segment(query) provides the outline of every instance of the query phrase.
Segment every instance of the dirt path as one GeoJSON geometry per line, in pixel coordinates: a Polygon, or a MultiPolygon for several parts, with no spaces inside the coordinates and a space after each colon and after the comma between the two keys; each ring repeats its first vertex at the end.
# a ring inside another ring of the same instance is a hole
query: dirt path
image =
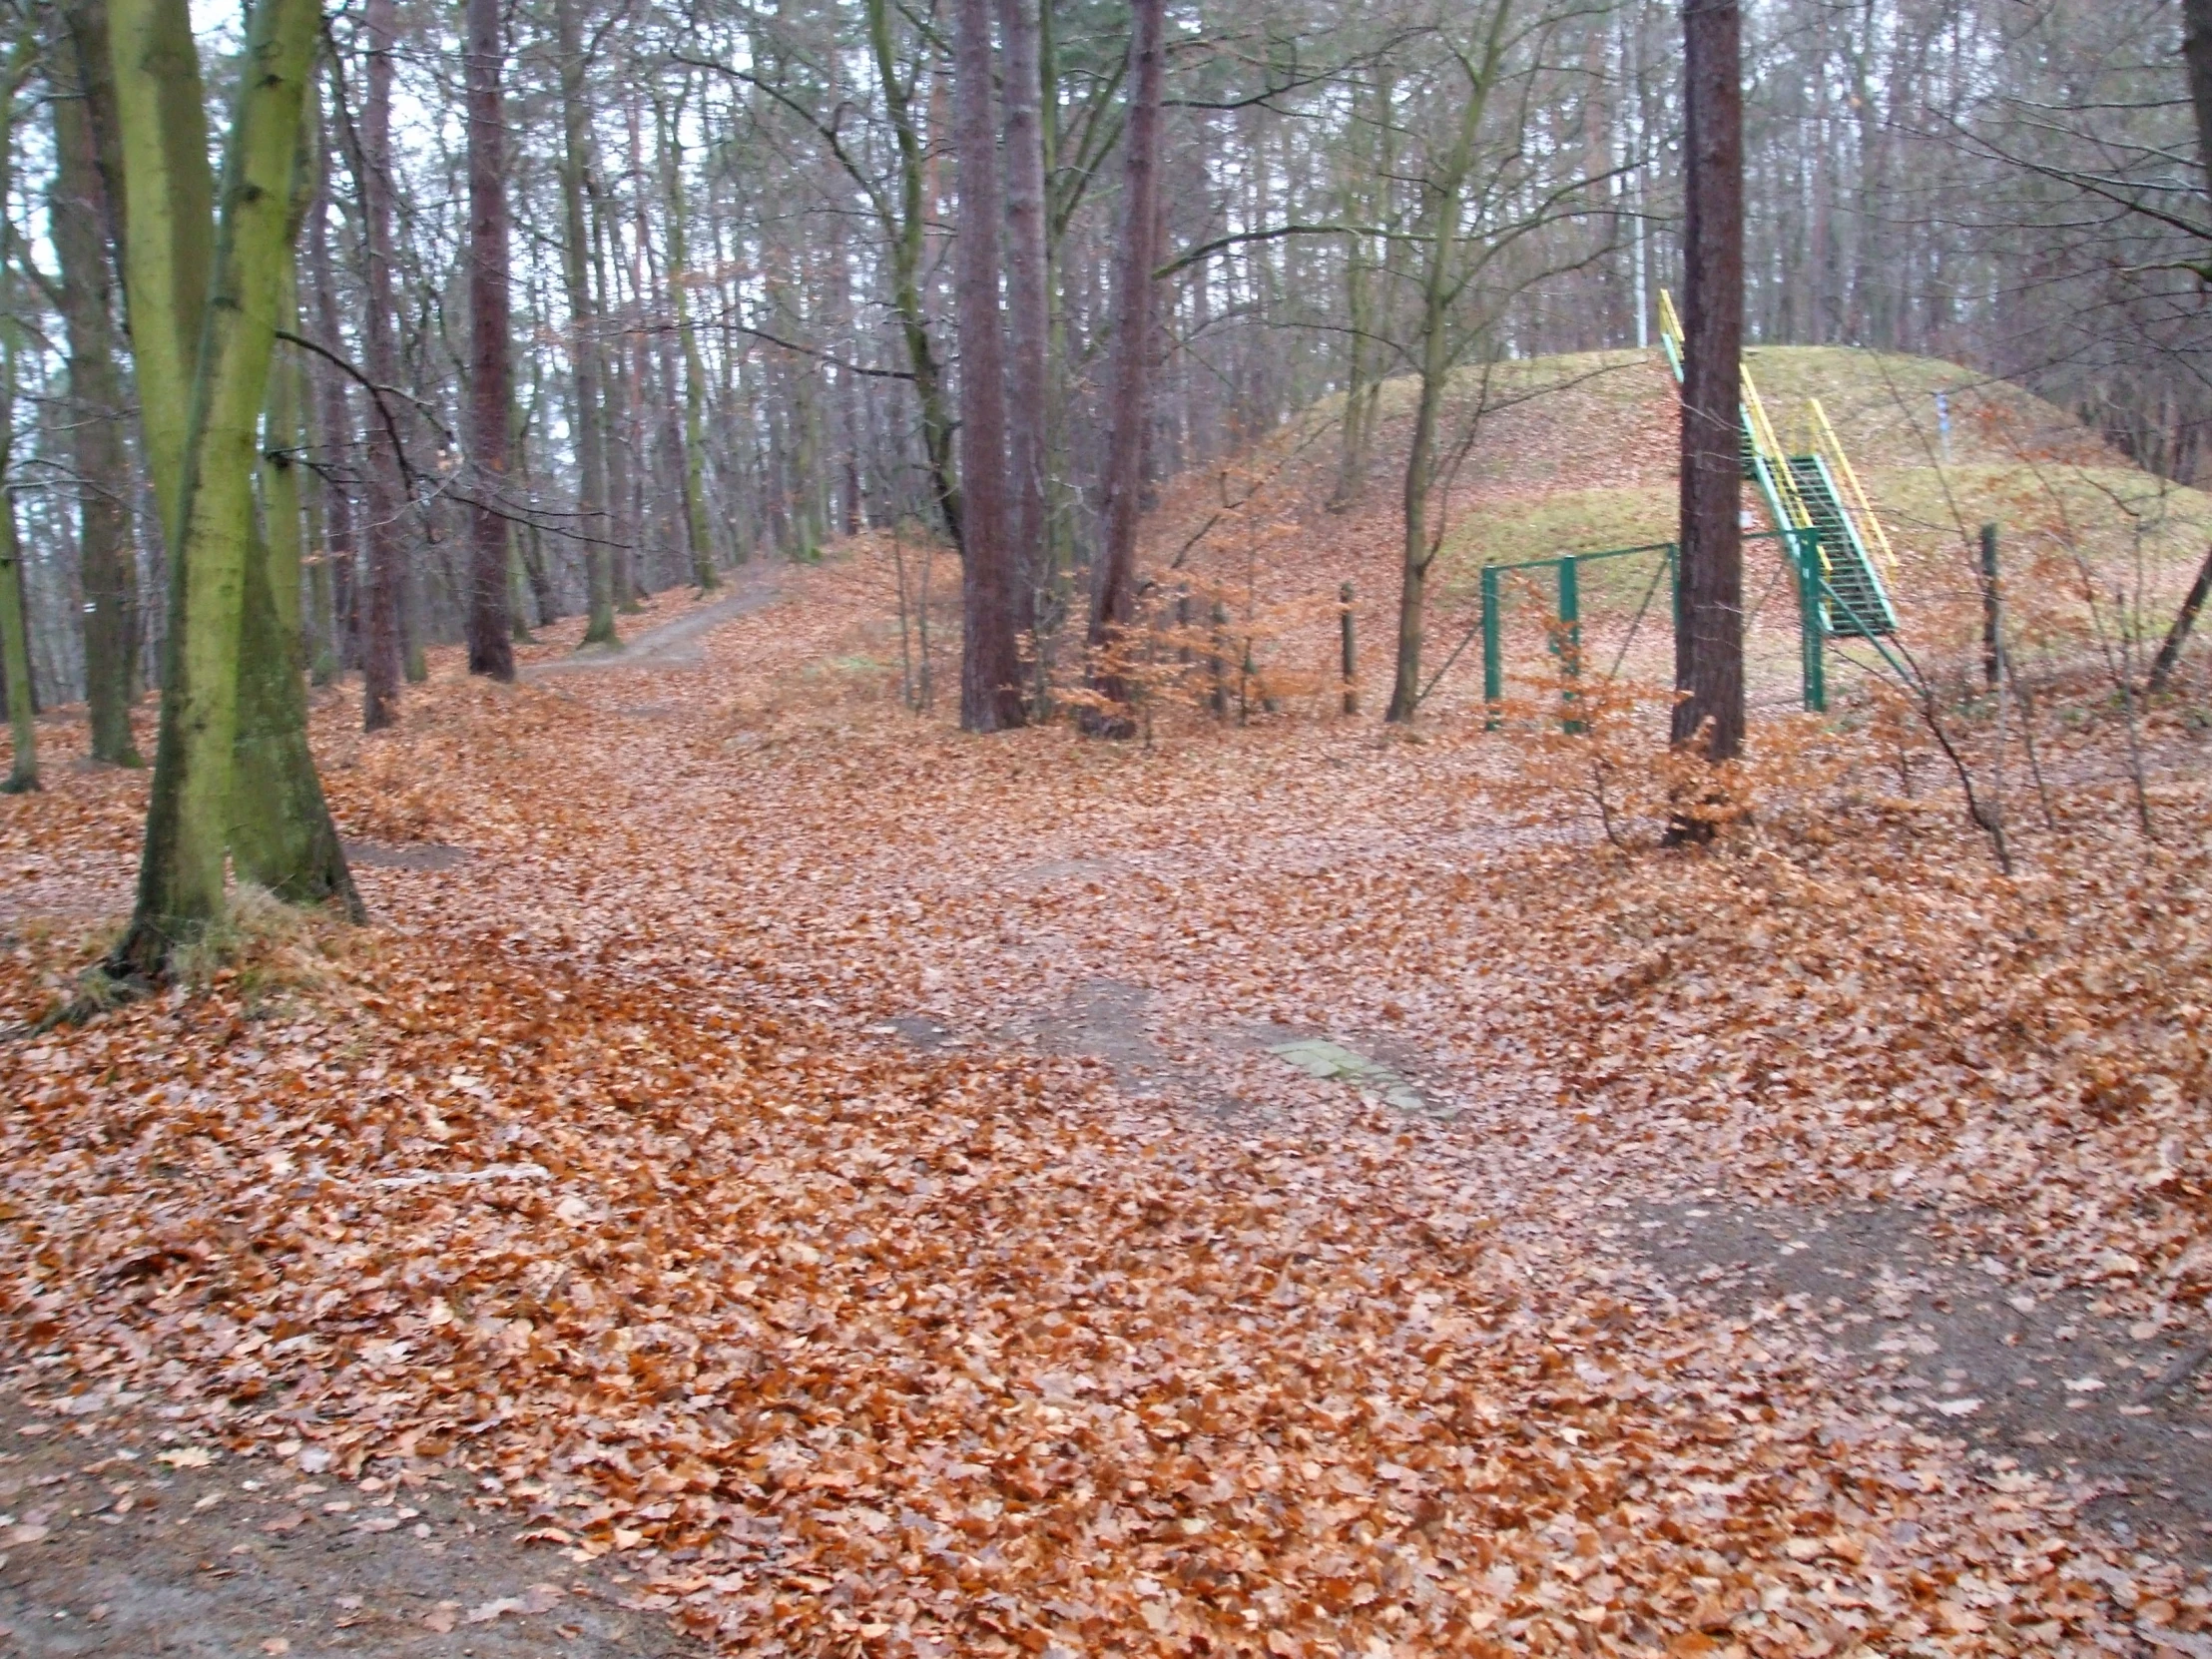
{"type": "Polygon", "coordinates": [[[773,601],[779,590],[774,574],[759,566],[748,566],[735,581],[732,591],[712,600],[696,595],[691,611],[626,640],[619,650],[592,649],[524,665],[517,672],[525,681],[607,669],[646,669],[695,666],[703,660],[700,645],[705,636],[726,623],[759,610],[773,601]]]}
{"type": "Polygon", "coordinates": [[[471,1486],[457,1472],[349,1480],[263,1457],[241,1457],[203,1433],[181,1433],[158,1417],[97,1392],[28,1406],[23,1395],[51,1380],[28,1368],[0,1391],[0,1654],[235,1659],[329,1652],[406,1659],[539,1659],[552,1652],[589,1659],[674,1659],[701,1651],[646,1602],[630,1573],[564,1559],[560,1550],[516,1542],[528,1496],[471,1486]]]}

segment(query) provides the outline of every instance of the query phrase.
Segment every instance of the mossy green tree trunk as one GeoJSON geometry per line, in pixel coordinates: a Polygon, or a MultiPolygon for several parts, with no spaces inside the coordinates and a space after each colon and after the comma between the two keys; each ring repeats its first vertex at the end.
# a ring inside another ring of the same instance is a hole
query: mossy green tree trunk
{"type": "MultiPolygon", "coordinates": [[[[301,365],[287,353],[272,366],[260,476],[265,521],[249,549],[243,598],[236,778],[232,807],[231,846],[236,874],[292,903],[338,902],[352,921],[365,919],[308,746],[304,675],[307,643],[301,615],[302,530],[299,456],[302,448],[301,365]]],[[[309,167],[304,156],[294,176],[292,225],[283,244],[275,317],[283,331],[297,332],[296,265],[293,252],[308,203],[309,167]]]]}
{"type": "Polygon", "coordinates": [[[248,565],[256,548],[255,472],[284,272],[301,112],[319,19],[317,0],[262,0],[252,14],[225,154],[220,226],[212,210],[200,68],[187,0],[117,0],[111,8],[112,48],[128,209],[126,282],[147,443],[169,548],[170,602],[159,737],[135,913],[107,966],[116,977],[159,976],[177,951],[222,913],[231,813],[248,565]]]}

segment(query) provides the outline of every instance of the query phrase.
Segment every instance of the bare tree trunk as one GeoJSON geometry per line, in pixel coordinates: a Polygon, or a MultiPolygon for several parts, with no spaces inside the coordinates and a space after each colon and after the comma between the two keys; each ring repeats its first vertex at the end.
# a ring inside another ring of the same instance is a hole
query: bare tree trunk
{"type": "Polygon", "coordinates": [[[129,722],[136,689],[137,593],[130,501],[133,486],[122,424],[128,406],[117,363],[113,272],[106,246],[108,213],[88,89],[72,34],[59,30],[51,46],[56,177],[51,202],[51,231],[61,277],[61,305],[65,320],[78,503],[86,682],[92,758],[125,766],[141,766],[129,722]]]}
{"type": "MultiPolygon", "coordinates": [[[[4,690],[12,745],[11,767],[0,794],[24,794],[41,789],[36,738],[36,705],[30,653],[27,586],[17,525],[11,472],[16,444],[15,415],[18,391],[17,352],[18,329],[10,323],[0,344],[0,690],[4,690]]],[[[30,62],[28,39],[20,42],[7,69],[7,84],[0,88],[0,202],[6,202],[13,180],[18,99],[30,62]]],[[[0,266],[0,305],[13,310],[15,281],[12,268],[0,266]]]]}
{"type": "MultiPolygon", "coordinates": [[[[1338,479],[1330,503],[1331,510],[1350,510],[1364,489],[1377,420],[1385,355],[1381,348],[1383,317],[1390,293],[1391,241],[1355,234],[1346,243],[1347,388],[1338,479]]],[[[1350,163],[1357,176],[1344,192],[1348,221],[1385,226],[1396,163],[1392,80],[1386,65],[1377,65],[1374,156],[1358,155],[1350,163]]]]}
{"type": "Polygon", "coordinates": [[[1002,321],[1000,312],[998,246],[1001,216],[993,124],[989,0],[957,0],[955,40],[955,134],[959,173],[956,288],[960,351],[963,640],[960,723],[964,730],[989,733],[1024,723],[1012,590],[1015,576],[1008,550],[1002,321]]]}
{"type": "MultiPolygon", "coordinates": [[[[2183,0],[2184,33],[2183,50],[2198,139],[2200,168],[2207,197],[2212,199],[2212,0],[2183,0]]],[[[2164,689],[2208,596],[2212,596],[2212,549],[2208,551],[2155,659],[2148,680],[2148,689],[2155,693],[2164,689]]]]}
{"type": "Polygon", "coordinates": [[[603,400],[602,445],[605,458],[611,584],[617,610],[626,616],[641,611],[635,568],[638,542],[634,467],[636,443],[633,361],[634,327],[623,319],[624,305],[619,284],[619,259],[615,257],[615,209],[606,190],[588,173],[585,184],[591,206],[593,271],[597,286],[597,313],[613,323],[612,335],[599,359],[603,400]]]}
{"type": "MultiPolygon", "coordinates": [[[[320,393],[319,445],[323,459],[319,474],[324,523],[323,555],[332,576],[332,604],[338,666],[344,671],[361,666],[360,589],[351,471],[354,441],[348,380],[333,364],[318,365],[320,393]]],[[[316,293],[317,320],[324,347],[341,353],[343,344],[325,223],[329,204],[327,148],[323,148],[322,198],[310,209],[307,239],[310,271],[316,293]]]]}
{"type": "Polygon", "coordinates": [[[2153,693],[2164,691],[2197,619],[2212,591],[2212,548],[2208,550],[2155,658],[2147,682],[2148,690],[2153,693]]]}
{"type": "Polygon", "coordinates": [[[1741,349],[1744,307],[1744,217],[1740,22],[1737,0],[1683,0],[1686,64],[1685,361],[1681,415],[1679,612],[1672,742],[1717,762],[1741,754],[1746,722],[1742,618],[1742,538],[1740,511],[1741,349]]]}
{"type": "Polygon", "coordinates": [[[2212,0],[2183,0],[2184,32],[2183,49],[2199,147],[2200,166],[2206,173],[2205,184],[2208,196],[2212,196],[2212,0]]]}
{"type": "Polygon", "coordinates": [[[575,427],[573,441],[579,481],[576,517],[578,532],[585,540],[590,610],[583,645],[619,646],[614,613],[614,570],[608,512],[604,410],[601,393],[601,357],[590,280],[591,239],[583,198],[590,153],[589,113],[584,100],[584,62],[576,0],[554,0],[564,136],[560,175],[563,209],[563,269],[569,309],[575,427]]]}
{"type": "Polygon", "coordinates": [[[471,367],[468,444],[476,464],[478,501],[470,508],[472,539],[466,632],[469,672],[511,682],[515,678],[509,605],[508,530],[504,499],[509,465],[508,423],[513,398],[502,76],[504,51],[500,0],[468,0],[466,61],[470,219],[470,307],[471,367]]]}
{"type": "Polygon", "coordinates": [[[672,111],[657,102],[668,231],[668,279],[683,365],[682,477],[684,526],[694,583],[705,593],[719,585],[706,497],[707,447],[705,437],[706,368],[690,313],[688,254],[681,132],[683,104],[680,97],[672,111]]]}
{"type": "Polygon", "coordinates": [[[931,163],[912,114],[910,80],[901,79],[891,32],[896,9],[889,0],[863,0],[870,47],[899,156],[899,202],[895,225],[887,225],[893,296],[912,376],[931,491],[946,531],[956,547],[965,547],[959,488],[953,472],[953,425],[945,406],[942,377],[922,297],[930,206],[925,188],[931,163]]]}
{"type": "Polygon", "coordinates": [[[391,134],[395,0],[366,0],[363,22],[368,63],[357,184],[361,208],[365,265],[362,331],[366,374],[373,386],[366,433],[366,537],[368,556],[364,673],[364,730],[373,731],[391,727],[398,719],[402,664],[401,615],[404,553],[401,545],[404,490],[393,422],[396,418],[384,388],[395,387],[400,378],[393,269],[393,192],[391,134]]]}
{"type": "Polygon", "coordinates": [[[1040,106],[1042,98],[1039,7],[1051,0],[998,0],[1003,56],[1004,139],[1006,156],[1007,285],[1011,355],[1008,390],[1019,415],[1009,428],[1010,498],[1009,521],[1016,629],[1031,633],[1036,627],[1038,594],[1047,564],[1046,413],[1049,406],[1049,308],[1045,213],[1045,170],[1040,106]]]}
{"type": "MultiPolygon", "coordinates": [[[[1115,653],[1135,617],[1137,528],[1140,515],[1152,312],[1151,300],[1158,220],[1158,159],[1165,0],[1135,0],[1130,55],[1130,107],[1125,130],[1125,184],[1114,331],[1104,541],[1093,577],[1088,642],[1094,655],[1115,653]]],[[[1109,661],[1104,670],[1093,669],[1093,687],[1116,708],[1090,723],[1098,734],[1125,738],[1134,735],[1130,687],[1109,661]]]]}
{"type": "Polygon", "coordinates": [[[1513,0],[1495,0],[1479,55],[1457,57],[1469,85],[1451,147],[1421,180],[1422,216],[1427,248],[1419,291],[1420,320],[1417,338],[1419,383],[1414,422],[1403,475],[1400,583],[1392,694],[1384,716],[1388,724],[1410,724],[1421,700],[1420,671],[1427,573],[1440,548],[1440,537],[1430,535],[1427,514],[1437,475],[1438,429],[1449,376],[1461,349],[1452,329],[1452,298],[1468,279],[1460,268],[1463,206],[1488,103],[1501,71],[1513,0]]]}

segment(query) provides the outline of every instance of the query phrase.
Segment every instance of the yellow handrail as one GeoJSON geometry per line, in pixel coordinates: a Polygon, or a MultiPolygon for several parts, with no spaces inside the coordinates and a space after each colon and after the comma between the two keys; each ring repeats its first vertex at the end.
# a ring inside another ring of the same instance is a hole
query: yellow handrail
{"type": "Polygon", "coordinates": [[[1864,537],[1878,549],[1886,565],[1893,571],[1897,570],[1898,561],[1888,535],[1866,491],[1841,444],[1818,398],[1808,398],[1807,403],[1808,416],[1813,428],[1816,449],[1846,490],[1864,537]]]}
{"type": "Polygon", "coordinates": [[[1683,326],[1669,290],[1662,286],[1658,291],[1659,320],[1662,336],[1673,344],[1679,356],[1685,337],[1683,326]]]}
{"type": "Polygon", "coordinates": [[[1750,431],[1755,449],[1766,465],[1792,524],[1777,528],[1805,529],[1813,526],[1814,520],[1797,487],[1749,366],[1741,367],[1741,391],[1744,419],[1750,431]]]}

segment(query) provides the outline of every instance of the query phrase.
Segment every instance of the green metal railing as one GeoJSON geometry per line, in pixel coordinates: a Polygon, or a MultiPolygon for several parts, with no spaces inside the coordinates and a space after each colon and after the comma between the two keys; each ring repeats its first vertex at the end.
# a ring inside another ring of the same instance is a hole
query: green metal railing
{"type": "MultiPolygon", "coordinates": [[[[1616,678],[1663,576],[1669,588],[1669,614],[1678,631],[1682,620],[1679,543],[1660,542],[1482,567],[1479,576],[1483,695],[1488,710],[1486,729],[1497,730],[1503,694],[1503,576],[1549,569],[1553,574],[1557,627],[1549,649],[1564,660],[1563,723],[1569,732],[1581,730],[1572,710],[1576,695],[1572,683],[1581,673],[1581,565],[1639,555],[1662,554],[1661,564],[1604,679],[1616,678]]],[[[1744,541],[1780,540],[1789,556],[1800,600],[1801,686],[1804,708],[1815,713],[1827,709],[1826,645],[1829,607],[1855,615],[1830,587],[1817,529],[1807,528],[1745,533],[1744,541]]],[[[1904,670],[1876,640],[1886,662],[1905,679],[1904,670]]]]}

